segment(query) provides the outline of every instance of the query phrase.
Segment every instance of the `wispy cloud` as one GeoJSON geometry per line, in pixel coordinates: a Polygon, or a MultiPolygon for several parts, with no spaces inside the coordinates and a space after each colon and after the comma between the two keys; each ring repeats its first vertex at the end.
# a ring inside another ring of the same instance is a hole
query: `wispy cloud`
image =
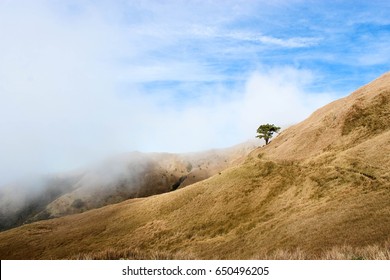
{"type": "Polygon", "coordinates": [[[228,37],[240,40],[250,41],[279,46],[279,47],[294,48],[310,47],[318,44],[321,38],[309,37],[299,37],[285,38],[283,39],[270,36],[251,34],[235,33],[231,33],[228,37]]]}
{"type": "Polygon", "coordinates": [[[198,37],[208,39],[231,39],[239,41],[248,41],[252,42],[280,46],[278,47],[295,48],[310,47],[318,44],[322,39],[318,37],[300,37],[280,38],[269,36],[264,35],[259,32],[255,32],[231,31],[219,30],[214,27],[204,26],[193,26],[189,29],[191,36],[198,37]]]}

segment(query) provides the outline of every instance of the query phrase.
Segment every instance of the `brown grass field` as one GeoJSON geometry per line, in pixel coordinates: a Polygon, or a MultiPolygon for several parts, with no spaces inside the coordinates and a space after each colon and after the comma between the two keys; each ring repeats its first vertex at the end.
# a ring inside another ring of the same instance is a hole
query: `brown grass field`
{"type": "Polygon", "coordinates": [[[0,233],[0,259],[390,259],[390,72],[373,82],[361,88],[349,96],[331,103],[315,112],[306,120],[285,130],[268,145],[252,151],[244,161],[210,178],[176,191],[144,198],[133,199],[82,213],[26,225],[0,233]]]}

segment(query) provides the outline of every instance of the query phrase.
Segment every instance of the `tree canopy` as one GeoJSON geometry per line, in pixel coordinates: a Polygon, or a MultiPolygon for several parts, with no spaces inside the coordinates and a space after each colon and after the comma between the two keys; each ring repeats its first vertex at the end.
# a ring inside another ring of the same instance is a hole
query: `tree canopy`
{"type": "Polygon", "coordinates": [[[257,130],[258,135],[256,137],[261,139],[264,138],[267,146],[271,137],[272,139],[273,133],[278,133],[281,128],[276,126],[273,124],[263,124],[262,126],[261,124],[257,130]]]}

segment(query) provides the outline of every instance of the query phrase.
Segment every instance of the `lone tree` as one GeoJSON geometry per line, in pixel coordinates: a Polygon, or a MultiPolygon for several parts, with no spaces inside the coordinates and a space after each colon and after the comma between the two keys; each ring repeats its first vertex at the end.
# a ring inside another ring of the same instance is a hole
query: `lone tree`
{"type": "Polygon", "coordinates": [[[257,130],[258,135],[256,137],[261,139],[264,138],[267,146],[271,137],[272,139],[273,133],[278,133],[281,128],[276,126],[273,124],[263,124],[262,126],[261,124],[257,130]]]}

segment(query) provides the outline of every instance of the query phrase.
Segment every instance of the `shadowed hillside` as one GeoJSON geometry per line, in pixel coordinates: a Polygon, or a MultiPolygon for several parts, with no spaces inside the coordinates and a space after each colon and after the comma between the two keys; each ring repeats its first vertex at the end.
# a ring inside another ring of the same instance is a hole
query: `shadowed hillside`
{"type": "Polygon", "coordinates": [[[37,258],[169,258],[224,259],[272,258],[347,259],[373,258],[390,259],[390,74],[388,73],[345,98],[336,101],[316,111],[306,120],[285,130],[267,146],[253,150],[244,161],[210,178],[176,191],[146,198],[133,199],[80,214],[35,223],[0,233],[0,255],[2,259],[37,258]]]}
{"type": "Polygon", "coordinates": [[[82,212],[107,205],[120,202],[130,198],[145,197],[175,190],[205,179],[220,172],[230,166],[235,165],[243,159],[255,146],[253,140],[230,148],[212,150],[203,152],[182,154],[158,153],[146,153],[134,152],[114,157],[89,168],[75,172],[49,176],[31,181],[12,184],[5,188],[0,189],[0,231],[35,221],[49,219],[82,212]]]}

